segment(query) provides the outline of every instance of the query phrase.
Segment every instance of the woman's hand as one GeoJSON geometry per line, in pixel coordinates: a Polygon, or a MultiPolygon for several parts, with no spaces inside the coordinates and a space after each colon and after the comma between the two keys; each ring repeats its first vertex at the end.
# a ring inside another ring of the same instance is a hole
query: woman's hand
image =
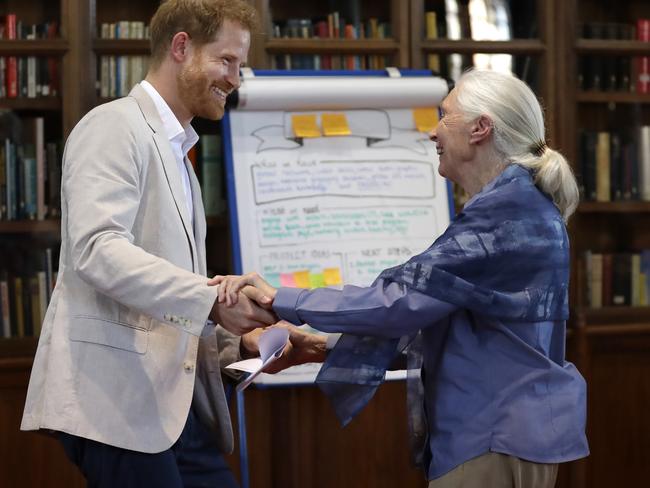
{"type": "Polygon", "coordinates": [[[327,355],[326,344],[327,338],[323,335],[305,332],[299,328],[285,321],[278,322],[268,328],[284,328],[289,330],[289,339],[281,357],[269,365],[264,370],[265,373],[273,374],[283,370],[289,367],[314,362],[321,363],[325,361],[327,355]]]}
{"type": "Polygon", "coordinates": [[[238,302],[238,295],[240,291],[263,307],[268,309],[272,308],[272,304],[276,294],[277,290],[266,282],[258,273],[254,272],[240,276],[236,275],[226,275],[228,276],[217,275],[207,282],[209,286],[219,285],[218,298],[218,302],[222,304],[225,300],[227,306],[232,306],[238,302]]]}

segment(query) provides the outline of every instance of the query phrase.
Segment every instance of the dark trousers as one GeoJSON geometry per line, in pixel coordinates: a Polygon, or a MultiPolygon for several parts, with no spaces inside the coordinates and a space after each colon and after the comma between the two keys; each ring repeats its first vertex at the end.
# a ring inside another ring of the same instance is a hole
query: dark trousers
{"type": "Polygon", "coordinates": [[[65,433],[58,433],[58,437],[71,461],[78,466],[87,480],[89,488],[150,488],[188,488],[199,487],[222,488],[237,488],[238,484],[219,450],[208,431],[190,410],[187,422],[179,438],[171,448],[156,454],[148,454],[115,447],[65,433]]]}

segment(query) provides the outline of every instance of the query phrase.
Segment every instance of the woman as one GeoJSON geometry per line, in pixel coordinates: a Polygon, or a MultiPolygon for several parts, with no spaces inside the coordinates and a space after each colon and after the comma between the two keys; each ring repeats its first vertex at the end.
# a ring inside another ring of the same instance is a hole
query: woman
{"type": "MultiPolygon", "coordinates": [[[[565,223],[578,202],[578,190],[571,170],[562,155],[546,146],[542,109],[528,85],[510,75],[476,70],[464,74],[442,104],[442,119],[429,136],[438,149],[440,174],[462,186],[471,196],[463,210],[431,247],[402,265],[383,271],[369,288],[347,286],[342,290],[272,288],[255,274],[238,277],[215,277],[213,283],[220,283],[219,298],[233,304],[241,288],[248,295],[272,306],[279,317],[295,324],[307,323],[325,332],[344,332],[320,372],[321,387],[338,401],[337,413],[347,422],[372,395],[394,355],[407,343],[417,369],[421,363],[423,394],[411,408],[423,405],[426,421],[423,461],[431,487],[554,487],[558,463],[580,458],[589,454],[585,433],[586,390],[584,380],[572,364],[565,361],[565,322],[568,316],[569,246],[565,223]]],[[[413,427],[425,427],[415,414],[413,427]]]]}

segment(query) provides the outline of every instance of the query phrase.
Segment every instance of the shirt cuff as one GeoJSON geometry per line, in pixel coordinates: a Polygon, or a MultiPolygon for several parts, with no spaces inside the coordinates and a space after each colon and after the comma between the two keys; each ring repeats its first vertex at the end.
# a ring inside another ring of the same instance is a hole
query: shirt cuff
{"type": "Polygon", "coordinates": [[[273,302],[273,309],[280,318],[296,325],[300,325],[303,323],[300,319],[296,310],[298,301],[302,293],[306,292],[307,290],[299,288],[291,288],[283,287],[278,289],[273,302]]]}
{"type": "Polygon", "coordinates": [[[342,334],[340,333],[331,333],[327,335],[326,344],[326,350],[328,351],[332,350],[340,338],[342,334]]]}

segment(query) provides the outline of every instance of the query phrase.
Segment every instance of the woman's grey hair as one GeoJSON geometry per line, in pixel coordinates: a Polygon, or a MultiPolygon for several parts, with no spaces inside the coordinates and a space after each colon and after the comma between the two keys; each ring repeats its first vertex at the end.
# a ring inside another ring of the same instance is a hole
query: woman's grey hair
{"type": "Polygon", "coordinates": [[[579,193],[576,181],[570,166],[562,154],[548,147],[545,138],[545,127],[542,109],[538,100],[528,85],[512,75],[493,71],[472,69],[466,72],[461,76],[456,85],[458,107],[469,120],[484,115],[492,119],[495,149],[506,161],[517,163],[532,170],[534,175],[536,185],[550,196],[566,221],[574,211],[579,201],[579,193]]]}

